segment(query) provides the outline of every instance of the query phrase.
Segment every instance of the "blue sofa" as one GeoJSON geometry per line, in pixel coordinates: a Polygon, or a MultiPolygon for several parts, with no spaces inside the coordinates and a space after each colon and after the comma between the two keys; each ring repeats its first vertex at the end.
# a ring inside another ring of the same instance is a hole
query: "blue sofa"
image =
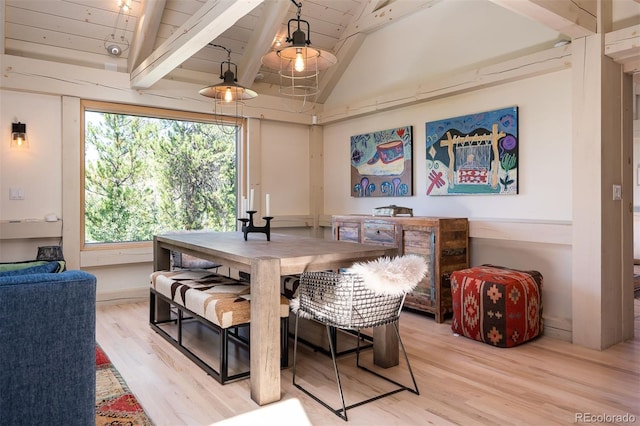
{"type": "Polygon", "coordinates": [[[0,272],[0,425],[95,425],[96,362],[95,353],[95,307],[96,277],[83,271],[72,270],[58,273],[45,272],[41,273],[0,272]]]}

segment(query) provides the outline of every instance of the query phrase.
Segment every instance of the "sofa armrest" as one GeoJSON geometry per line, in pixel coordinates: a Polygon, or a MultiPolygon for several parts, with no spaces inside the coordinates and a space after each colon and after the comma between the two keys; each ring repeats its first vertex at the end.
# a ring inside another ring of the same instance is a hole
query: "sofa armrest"
{"type": "Polygon", "coordinates": [[[95,352],[95,309],[96,277],[83,271],[67,271],[59,274],[35,274],[0,278],[0,364],[4,372],[0,375],[0,424],[93,424],[95,420],[95,385],[96,381],[95,352]]]}

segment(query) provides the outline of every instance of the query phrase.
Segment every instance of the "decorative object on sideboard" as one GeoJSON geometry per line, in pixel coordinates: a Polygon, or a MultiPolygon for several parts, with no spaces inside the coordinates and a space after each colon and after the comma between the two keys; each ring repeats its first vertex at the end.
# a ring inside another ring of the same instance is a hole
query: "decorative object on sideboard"
{"type": "Polygon", "coordinates": [[[237,83],[237,65],[231,61],[231,50],[223,46],[215,44],[209,43],[209,46],[224,49],[227,53],[227,60],[220,63],[220,73],[219,77],[223,82],[205,87],[198,92],[202,95],[214,99],[214,117],[216,124],[220,126],[223,131],[228,134],[234,134],[244,118],[244,100],[248,100],[257,97],[257,92],[242,86],[237,83]]]}
{"type": "Polygon", "coordinates": [[[302,101],[301,111],[310,110],[319,92],[319,72],[337,63],[337,57],[329,52],[320,48],[310,47],[311,43],[310,36],[311,31],[309,22],[301,19],[301,13],[302,3],[291,1],[297,8],[297,16],[288,21],[286,42],[291,44],[285,47],[281,47],[281,40],[275,40],[275,49],[271,51],[262,57],[262,63],[267,67],[279,71],[280,81],[279,93],[302,101]],[[291,23],[296,23],[296,29],[292,32],[291,23]],[[306,34],[301,27],[306,26],[306,34]]]}
{"type": "Polygon", "coordinates": [[[10,145],[10,149],[28,149],[29,147],[26,131],[26,123],[16,122],[18,123],[12,123],[12,129],[10,145]]]}
{"type": "Polygon", "coordinates": [[[413,212],[412,208],[404,207],[393,205],[388,205],[390,206],[378,207],[373,209],[373,216],[399,216],[404,215],[413,216],[413,212]]]}

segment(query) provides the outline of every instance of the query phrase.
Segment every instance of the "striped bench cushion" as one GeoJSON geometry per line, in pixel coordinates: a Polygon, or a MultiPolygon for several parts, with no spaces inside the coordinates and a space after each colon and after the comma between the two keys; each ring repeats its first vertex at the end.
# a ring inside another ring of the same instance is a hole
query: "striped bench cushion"
{"type": "MultiPolygon", "coordinates": [[[[151,287],[175,303],[184,307],[203,318],[222,328],[226,328],[248,323],[250,322],[250,286],[248,282],[238,280],[203,269],[190,269],[192,270],[160,271],[152,273],[150,283],[151,287]]],[[[281,295],[280,308],[280,316],[286,318],[289,314],[289,304],[287,299],[281,295]]]]}

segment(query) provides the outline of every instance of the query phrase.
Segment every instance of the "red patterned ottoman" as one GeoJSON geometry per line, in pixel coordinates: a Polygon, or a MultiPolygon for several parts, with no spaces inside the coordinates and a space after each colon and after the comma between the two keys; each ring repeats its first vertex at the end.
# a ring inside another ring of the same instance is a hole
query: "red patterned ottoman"
{"type": "Polygon", "coordinates": [[[499,347],[512,347],[528,341],[541,334],[543,330],[542,307],[542,292],[543,276],[537,271],[522,271],[494,265],[485,265],[453,272],[450,278],[454,313],[452,323],[452,332],[499,347]]]}

